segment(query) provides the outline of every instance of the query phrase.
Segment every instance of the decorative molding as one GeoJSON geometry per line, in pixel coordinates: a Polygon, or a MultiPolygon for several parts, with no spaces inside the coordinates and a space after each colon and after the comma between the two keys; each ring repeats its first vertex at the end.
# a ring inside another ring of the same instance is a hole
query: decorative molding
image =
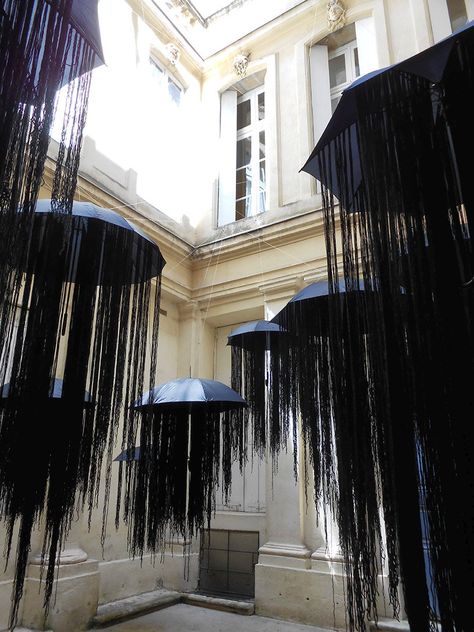
{"type": "Polygon", "coordinates": [[[175,65],[179,60],[180,55],[181,51],[179,47],[175,44],[171,42],[167,44],[165,48],[166,52],[166,56],[171,65],[175,66],[175,65]]]}
{"type": "Polygon", "coordinates": [[[233,63],[233,67],[235,72],[240,79],[242,79],[246,77],[250,57],[250,53],[238,53],[234,58],[233,63]]]}
{"type": "Polygon", "coordinates": [[[345,26],[346,22],[346,9],[343,4],[342,0],[329,0],[327,6],[327,17],[328,27],[330,32],[334,32],[345,26]]]}

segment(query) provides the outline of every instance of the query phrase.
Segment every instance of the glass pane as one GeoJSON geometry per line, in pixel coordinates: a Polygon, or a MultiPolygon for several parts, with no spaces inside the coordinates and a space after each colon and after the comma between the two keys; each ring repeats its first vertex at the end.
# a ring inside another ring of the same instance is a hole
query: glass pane
{"type": "Polygon", "coordinates": [[[253,571],[253,558],[252,553],[242,552],[229,552],[229,571],[246,573],[251,574],[253,571]]]}
{"type": "Polygon", "coordinates": [[[231,531],[229,534],[229,547],[230,551],[249,552],[254,552],[258,550],[259,544],[259,532],[241,531],[231,531]]]}
{"type": "Polygon", "coordinates": [[[237,165],[236,163],[237,168],[250,164],[251,158],[251,141],[250,136],[246,138],[242,139],[237,142],[237,165]]]}
{"type": "Polygon", "coordinates": [[[341,54],[329,60],[330,87],[332,88],[342,84],[346,83],[347,79],[345,54],[341,54]]]}
{"type": "Polygon", "coordinates": [[[214,550],[210,549],[209,552],[209,557],[208,566],[209,570],[216,571],[226,571],[228,567],[228,551],[224,550],[214,550]]]}
{"type": "Polygon", "coordinates": [[[211,530],[210,533],[210,541],[209,545],[211,549],[228,549],[228,535],[227,531],[211,530]]]}
{"type": "Polygon", "coordinates": [[[160,80],[164,76],[164,72],[162,68],[158,66],[156,62],[152,59],[150,58],[149,60],[150,64],[150,68],[152,75],[156,78],[160,80]]]}
{"type": "Polygon", "coordinates": [[[233,593],[240,595],[247,596],[254,596],[254,589],[255,583],[253,575],[238,573],[229,573],[228,579],[229,585],[229,590],[233,593]]]}
{"type": "Polygon", "coordinates": [[[465,3],[465,0],[448,0],[448,10],[451,23],[452,31],[454,32],[461,27],[467,22],[467,15],[465,3]]]}
{"type": "Polygon", "coordinates": [[[237,129],[241,129],[250,125],[251,121],[251,108],[250,99],[242,102],[237,105],[237,129]]]}
{"type": "Polygon", "coordinates": [[[265,95],[266,94],[262,93],[258,95],[258,116],[259,120],[261,120],[265,118],[265,95]]]}
{"type": "Polygon", "coordinates": [[[246,167],[241,169],[237,170],[236,175],[236,199],[239,199],[251,195],[252,177],[251,171],[251,167],[246,167]]]}
{"type": "Polygon", "coordinates": [[[251,215],[251,198],[249,197],[244,199],[236,201],[236,220],[242,219],[246,217],[251,215]]]}
{"type": "Polygon", "coordinates": [[[243,169],[237,169],[237,176],[235,184],[235,196],[237,200],[238,200],[249,195],[252,188],[252,172],[250,167],[246,167],[243,169]]]}
{"type": "Polygon", "coordinates": [[[168,78],[168,93],[174,103],[178,105],[180,102],[182,89],[170,78],[168,78]]]}
{"type": "Polygon", "coordinates": [[[265,158],[265,132],[260,132],[259,137],[259,158],[261,159],[265,158]]]}
{"type": "Polygon", "coordinates": [[[355,48],[354,51],[354,60],[355,72],[355,76],[358,77],[360,76],[360,68],[359,61],[358,48],[355,48]]]}

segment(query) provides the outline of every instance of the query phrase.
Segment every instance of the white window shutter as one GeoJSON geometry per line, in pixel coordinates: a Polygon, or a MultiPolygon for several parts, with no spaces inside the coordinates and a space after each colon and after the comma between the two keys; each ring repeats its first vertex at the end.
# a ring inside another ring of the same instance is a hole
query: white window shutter
{"type": "Polygon", "coordinates": [[[355,27],[357,44],[359,60],[360,74],[362,76],[378,68],[379,67],[375,29],[374,17],[368,17],[355,22],[355,27]]]}
{"type": "Polygon", "coordinates": [[[474,0],[465,0],[466,5],[466,9],[468,20],[469,21],[473,20],[474,18],[474,0]]]}
{"type": "Polygon", "coordinates": [[[428,4],[430,13],[433,36],[435,42],[437,42],[452,34],[451,24],[447,4],[447,0],[428,0],[428,4]]]}
{"type": "Polygon", "coordinates": [[[233,90],[229,90],[221,94],[221,114],[220,147],[219,195],[218,218],[218,226],[222,226],[235,221],[236,157],[237,123],[237,92],[233,90]]]}
{"type": "Polygon", "coordinates": [[[310,63],[311,85],[313,119],[314,141],[316,145],[332,115],[331,107],[329,69],[328,56],[328,50],[327,46],[321,45],[313,45],[310,51],[310,63]]]}

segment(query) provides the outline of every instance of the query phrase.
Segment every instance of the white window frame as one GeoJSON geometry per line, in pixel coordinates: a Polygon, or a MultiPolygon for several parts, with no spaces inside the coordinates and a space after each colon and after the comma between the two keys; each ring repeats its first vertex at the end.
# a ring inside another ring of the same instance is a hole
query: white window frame
{"type": "MultiPolygon", "coordinates": [[[[169,71],[153,54],[149,54],[149,65],[153,66],[162,73],[163,77],[162,79],[164,85],[166,83],[166,94],[168,102],[176,107],[180,107],[184,92],[184,88],[180,81],[172,74],[169,71]],[[178,101],[174,100],[169,91],[169,84],[173,84],[179,91],[180,96],[178,101]]],[[[150,69],[150,73],[155,80],[156,77],[155,72],[150,69]]],[[[163,90],[165,87],[163,84],[163,90]]]]}
{"type": "MultiPolygon", "coordinates": [[[[346,81],[331,88],[330,89],[330,93],[331,105],[334,99],[340,99],[342,93],[354,80],[360,76],[360,71],[357,73],[355,61],[355,52],[358,48],[357,40],[356,39],[348,43],[333,50],[328,53],[328,65],[331,60],[337,57],[344,55],[346,72],[346,81]]],[[[331,107],[332,111],[335,109],[331,107]]],[[[359,70],[360,68],[360,62],[359,64],[359,70]]]]}
{"type": "MultiPolygon", "coordinates": [[[[258,119],[258,101],[259,95],[263,94],[265,99],[265,91],[264,86],[260,86],[245,93],[237,98],[237,105],[248,100],[250,101],[250,125],[237,130],[236,145],[235,149],[237,154],[237,143],[246,138],[250,138],[251,146],[251,158],[249,166],[251,171],[251,198],[250,212],[244,217],[250,217],[267,210],[268,206],[267,201],[267,184],[266,127],[266,110],[263,119],[258,119]],[[265,156],[263,160],[265,163],[265,208],[260,210],[259,205],[261,191],[260,184],[260,133],[265,132],[265,156]]],[[[243,218],[237,218],[237,201],[246,198],[237,198],[237,191],[235,191],[234,202],[234,212],[236,221],[243,218]]],[[[239,169],[236,164],[235,175],[235,190],[237,187],[237,172],[239,169]]],[[[236,118],[236,130],[237,128],[237,116],[236,118]]]]}

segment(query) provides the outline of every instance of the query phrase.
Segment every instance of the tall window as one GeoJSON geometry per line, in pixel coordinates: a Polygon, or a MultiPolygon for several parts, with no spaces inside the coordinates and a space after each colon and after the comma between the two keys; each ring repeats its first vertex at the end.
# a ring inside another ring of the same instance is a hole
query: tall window
{"type": "Polygon", "coordinates": [[[367,17],[356,21],[329,35],[310,48],[311,88],[313,117],[314,143],[318,141],[338,103],[344,90],[358,77],[378,68],[378,55],[374,17],[367,17]]]}
{"type": "Polygon", "coordinates": [[[149,60],[150,66],[150,72],[158,88],[164,97],[171,103],[177,106],[181,103],[182,88],[178,83],[175,78],[172,77],[163,66],[152,57],[149,60]]]}
{"type": "Polygon", "coordinates": [[[265,74],[264,70],[245,77],[221,94],[220,139],[218,208],[218,225],[222,226],[257,214],[267,210],[268,185],[267,180],[266,115],[265,90],[264,86],[265,74]]]}
{"type": "Polygon", "coordinates": [[[236,155],[236,175],[235,216],[236,220],[251,216],[266,210],[266,176],[265,153],[265,94],[262,87],[246,93],[237,99],[237,132],[236,155]]]}

